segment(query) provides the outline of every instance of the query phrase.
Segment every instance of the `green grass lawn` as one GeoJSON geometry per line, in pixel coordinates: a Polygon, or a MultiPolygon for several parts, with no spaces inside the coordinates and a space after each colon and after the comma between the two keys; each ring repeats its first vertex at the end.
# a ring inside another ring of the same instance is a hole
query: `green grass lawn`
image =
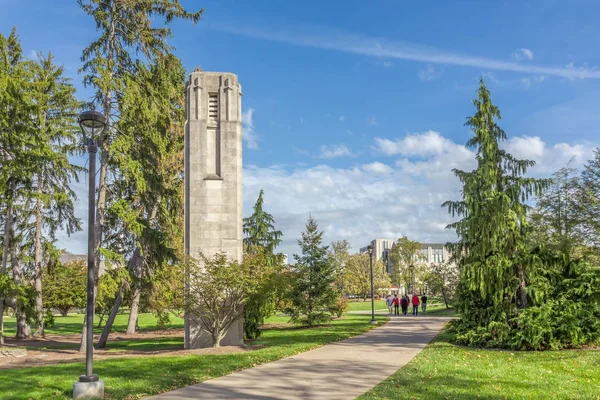
{"type": "MultiPolygon", "coordinates": [[[[107,349],[113,351],[120,351],[124,350],[133,351],[148,351],[171,350],[182,349],[184,345],[183,334],[179,337],[142,338],[126,340],[110,341],[107,344],[107,349]]],[[[48,329],[46,333],[63,334],[79,334],[81,330],[81,322],[83,315],[73,315],[66,317],[56,317],[56,326],[52,329],[48,329]]],[[[139,323],[141,331],[149,331],[157,329],[156,320],[152,314],[140,314],[139,323]]],[[[50,344],[42,347],[26,346],[26,348],[33,350],[56,349],[74,349],[79,348],[79,343],[62,343],[58,344],[50,344]]],[[[126,329],[128,315],[118,315],[114,331],[123,333],[126,329]]],[[[290,321],[288,316],[273,316],[265,320],[265,324],[286,324],[290,321]]],[[[183,319],[179,318],[174,318],[169,328],[183,328],[183,319]]],[[[14,335],[14,317],[8,325],[12,330],[7,335],[14,335]]]]}
{"type": "MultiPolygon", "coordinates": [[[[266,330],[262,337],[251,344],[267,346],[255,351],[218,355],[210,355],[143,357],[103,360],[96,361],[94,370],[105,382],[107,397],[112,400],[121,399],[136,399],[181,387],[228,374],[232,372],[275,360],[312,349],[316,347],[363,333],[375,326],[369,324],[370,315],[348,315],[342,319],[334,321],[331,325],[310,329],[292,327],[266,330]]],[[[84,370],[84,363],[69,363],[46,367],[24,368],[0,370],[0,398],[5,399],[69,399],[71,395],[72,385],[84,370]]],[[[381,322],[387,318],[377,317],[381,322]]]]}
{"type": "MultiPolygon", "coordinates": [[[[371,300],[369,299],[365,302],[361,300],[357,301],[350,301],[348,304],[348,311],[366,311],[371,310],[371,300]]],[[[375,300],[375,310],[387,310],[387,306],[385,300],[375,300]]]]}
{"type": "MultiPolygon", "coordinates": [[[[73,314],[66,317],[59,316],[55,316],[55,326],[52,328],[46,328],[45,331],[48,334],[76,334],[81,332],[84,316],[84,314],[73,314]]],[[[139,314],[138,320],[138,324],[141,331],[148,330],[153,330],[157,329],[157,322],[155,316],[150,313],[139,314]]],[[[113,325],[113,332],[126,332],[129,314],[118,314],[113,325]]],[[[5,317],[4,322],[5,336],[12,336],[16,335],[16,323],[15,318],[5,317]]],[[[183,319],[171,314],[171,324],[165,328],[184,328],[183,319]]],[[[97,327],[98,319],[96,315],[94,333],[101,333],[103,329],[97,327]]]]}
{"type": "Polygon", "coordinates": [[[465,348],[454,345],[449,342],[451,338],[448,333],[442,332],[439,336],[408,364],[372,390],[359,398],[360,400],[385,399],[412,399],[416,400],[439,399],[581,399],[600,400],[600,351],[589,350],[585,351],[537,352],[514,352],[465,348]]]}

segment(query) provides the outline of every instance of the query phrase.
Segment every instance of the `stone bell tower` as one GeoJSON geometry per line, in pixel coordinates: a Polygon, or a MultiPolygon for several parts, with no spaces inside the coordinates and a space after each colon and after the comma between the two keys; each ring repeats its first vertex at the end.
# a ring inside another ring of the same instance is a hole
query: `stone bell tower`
{"type": "MultiPolygon", "coordinates": [[[[242,222],[242,135],[241,86],[236,75],[229,73],[195,71],[191,73],[186,86],[185,171],[185,254],[196,259],[201,251],[205,256],[211,257],[222,250],[229,258],[241,262],[243,249],[242,222]]],[[[212,346],[210,336],[186,316],[185,321],[185,348],[199,348],[212,346]]],[[[243,319],[234,322],[221,344],[224,345],[243,345],[243,319]]]]}

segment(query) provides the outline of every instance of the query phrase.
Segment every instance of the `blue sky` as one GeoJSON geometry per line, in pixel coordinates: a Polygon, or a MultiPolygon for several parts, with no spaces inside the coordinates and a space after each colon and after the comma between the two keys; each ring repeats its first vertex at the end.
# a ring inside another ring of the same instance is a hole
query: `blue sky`
{"type": "MultiPolygon", "coordinates": [[[[547,176],[573,159],[573,165],[581,167],[599,141],[600,103],[600,4],[594,1],[474,1],[430,2],[370,1],[272,1],[186,0],[185,6],[206,8],[203,20],[197,25],[175,22],[172,43],[189,71],[200,65],[204,70],[235,72],[242,83],[245,122],[244,181],[244,208],[248,213],[261,187],[265,189],[267,210],[274,214],[285,240],[280,250],[290,254],[298,251],[295,242],[309,213],[313,214],[325,231],[325,240],[348,239],[356,250],[373,237],[397,238],[403,234],[420,241],[447,241],[453,234],[442,227],[451,220],[440,205],[446,199],[459,197],[459,185],[450,172],[451,167],[471,168],[473,155],[462,147],[470,133],[462,124],[472,110],[471,102],[480,76],[485,79],[503,116],[501,124],[510,138],[506,146],[518,156],[537,160],[532,175],[547,176]]],[[[0,32],[8,34],[12,25],[17,26],[25,53],[52,50],[58,63],[64,64],[84,99],[91,94],[81,86],[81,76],[77,74],[82,49],[96,37],[94,22],[72,0],[0,0],[0,32]]],[[[60,244],[72,251],[85,251],[85,231],[70,238],[61,235],[60,244]]],[[[86,194],[82,183],[76,187],[81,196],[78,212],[85,217],[86,194]]]]}

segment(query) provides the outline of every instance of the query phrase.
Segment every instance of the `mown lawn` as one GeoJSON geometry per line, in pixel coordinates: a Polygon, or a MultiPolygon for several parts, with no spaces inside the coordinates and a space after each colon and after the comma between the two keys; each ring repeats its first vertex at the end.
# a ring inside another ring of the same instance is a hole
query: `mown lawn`
{"type": "MultiPolygon", "coordinates": [[[[355,301],[350,301],[348,304],[348,311],[364,311],[371,310],[371,301],[369,298],[366,302],[361,300],[355,301]]],[[[387,310],[387,306],[384,300],[375,300],[375,310],[387,310]]]]}
{"type": "Polygon", "coordinates": [[[417,400],[458,399],[462,400],[479,399],[576,399],[596,400],[600,399],[600,350],[580,350],[553,352],[517,352],[463,348],[450,343],[451,336],[444,331],[416,357],[408,364],[372,390],[358,399],[363,400],[406,399],[417,400]]]}
{"type": "MultiPolygon", "coordinates": [[[[55,316],[55,326],[52,328],[46,328],[45,331],[48,334],[77,334],[81,332],[84,316],[84,314],[73,314],[66,317],[59,316],[55,316]]],[[[139,315],[138,319],[138,323],[140,331],[154,330],[158,329],[157,321],[154,315],[150,313],[144,313],[139,315]]],[[[118,314],[113,325],[113,332],[119,332],[124,333],[127,328],[129,314],[118,314]]],[[[4,322],[5,336],[14,336],[16,333],[16,323],[15,318],[5,317],[4,322]]],[[[184,325],[183,319],[175,315],[171,315],[171,323],[164,328],[178,328],[182,329],[184,325]]],[[[97,328],[98,319],[95,315],[95,333],[102,333],[102,327],[97,328]]]]}
{"type": "MultiPolygon", "coordinates": [[[[105,381],[106,396],[112,400],[121,399],[137,399],[228,374],[232,372],[279,359],[366,332],[375,326],[369,324],[370,315],[348,315],[342,319],[334,321],[331,325],[310,329],[291,327],[267,330],[261,338],[251,344],[267,346],[263,349],[239,353],[216,355],[141,357],[105,360],[95,361],[95,372],[105,381]]],[[[0,370],[0,399],[69,399],[72,391],[72,385],[85,370],[82,362],[42,367],[0,370]]],[[[387,320],[383,317],[377,318],[381,321],[387,320]]]]}

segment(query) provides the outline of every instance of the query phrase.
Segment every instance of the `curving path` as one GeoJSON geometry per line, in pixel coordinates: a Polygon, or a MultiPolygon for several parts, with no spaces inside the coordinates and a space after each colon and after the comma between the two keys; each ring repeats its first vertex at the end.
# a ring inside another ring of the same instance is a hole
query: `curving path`
{"type": "Polygon", "coordinates": [[[374,387],[408,362],[432,340],[450,318],[419,316],[403,316],[392,318],[387,324],[362,335],[322,347],[300,354],[166,393],[149,398],[153,400],[221,399],[309,400],[316,399],[341,400],[351,400],[374,387]]]}

